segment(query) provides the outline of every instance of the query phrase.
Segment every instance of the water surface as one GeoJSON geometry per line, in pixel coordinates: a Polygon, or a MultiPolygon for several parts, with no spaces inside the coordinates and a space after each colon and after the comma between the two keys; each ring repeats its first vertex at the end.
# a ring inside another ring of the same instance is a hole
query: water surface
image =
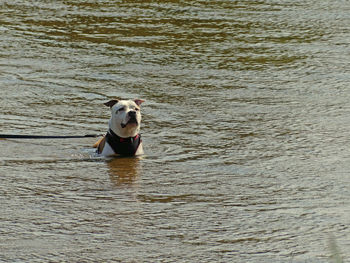
{"type": "Polygon", "coordinates": [[[95,139],[51,140],[0,140],[0,262],[331,262],[329,257],[333,252],[328,240],[333,237],[344,260],[350,260],[349,225],[349,159],[349,79],[350,7],[346,1],[138,1],[28,1],[0,1],[0,133],[54,135],[98,134],[107,131],[109,112],[103,103],[115,97],[144,99],[142,133],[146,155],[141,158],[120,158],[109,160],[95,157],[91,147],[95,139]]]}

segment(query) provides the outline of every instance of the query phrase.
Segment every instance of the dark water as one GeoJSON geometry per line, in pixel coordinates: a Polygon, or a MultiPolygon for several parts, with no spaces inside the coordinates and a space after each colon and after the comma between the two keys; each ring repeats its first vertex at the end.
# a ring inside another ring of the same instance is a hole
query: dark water
{"type": "Polygon", "coordinates": [[[335,253],[345,261],[350,260],[350,187],[350,127],[349,106],[350,6],[348,1],[223,1],[72,1],[0,1],[0,133],[55,135],[102,133],[106,131],[109,111],[102,103],[114,97],[145,99],[142,131],[146,155],[141,158],[122,158],[111,160],[95,158],[91,146],[96,139],[52,140],[0,140],[0,262],[332,262],[331,255],[335,253]]]}

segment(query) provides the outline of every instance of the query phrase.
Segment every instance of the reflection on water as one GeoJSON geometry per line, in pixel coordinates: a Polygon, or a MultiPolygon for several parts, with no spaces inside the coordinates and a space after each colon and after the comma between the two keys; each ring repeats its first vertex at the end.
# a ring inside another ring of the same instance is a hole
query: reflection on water
{"type": "Polygon", "coordinates": [[[111,181],[117,186],[126,185],[131,185],[138,181],[140,176],[141,176],[142,170],[139,162],[139,158],[135,157],[136,158],[115,158],[111,160],[107,161],[111,181]]]}
{"type": "Polygon", "coordinates": [[[95,0],[35,1],[0,1],[0,133],[56,135],[97,134],[107,132],[110,110],[102,104],[114,97],[145,99],[141,132],[147,158],[98,159],[89,154],[95,139],[53,140],[40,141],[0,140],[0,262],[327,262],[331,253],[326,245],[328,237],[333,236],[345,260],[349,260],[349,158],[350,138],[349,119],[349,6],[347,1],[264,1],[224,1],[133,1],[95,0]]]}

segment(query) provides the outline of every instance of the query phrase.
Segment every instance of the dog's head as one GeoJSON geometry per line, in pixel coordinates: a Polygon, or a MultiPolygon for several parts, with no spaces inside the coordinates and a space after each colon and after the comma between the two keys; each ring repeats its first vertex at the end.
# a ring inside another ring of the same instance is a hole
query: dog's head
{"type": "Polygon", "coordinates": [[[111,111],[111,117],[109,121],[109,127],[113,132],[119,136],[124,138],[131,137],[135,137],[139,133],[141,121],[141,116],[140,105],[145,101],[140,99],[130,100],[119,100],[115,99],[109,101],[104,104],[109,107],[110,107],[111,111]]]}

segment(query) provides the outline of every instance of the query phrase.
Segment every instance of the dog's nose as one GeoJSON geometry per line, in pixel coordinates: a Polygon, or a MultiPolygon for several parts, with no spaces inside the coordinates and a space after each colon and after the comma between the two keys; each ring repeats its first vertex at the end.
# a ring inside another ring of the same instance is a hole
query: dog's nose
{"type": "Polygon", "coordinates": [[[129,117],[136,117],[136,111],[131,111],[128,113],[129,117]]]}

